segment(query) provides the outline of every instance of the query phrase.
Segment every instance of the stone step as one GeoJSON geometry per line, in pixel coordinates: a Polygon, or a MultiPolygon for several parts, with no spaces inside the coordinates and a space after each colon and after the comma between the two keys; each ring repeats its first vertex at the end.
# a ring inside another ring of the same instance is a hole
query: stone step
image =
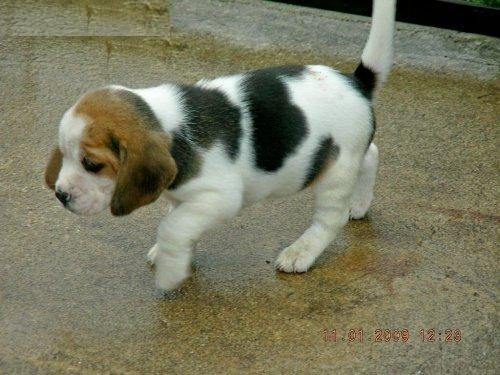
{"type": "Polygon", "coordinates": [[[46,0],[3,0],[0,9],[0,35],[9,36],[165,36],[170,33],[169,0],[46,0]]]}

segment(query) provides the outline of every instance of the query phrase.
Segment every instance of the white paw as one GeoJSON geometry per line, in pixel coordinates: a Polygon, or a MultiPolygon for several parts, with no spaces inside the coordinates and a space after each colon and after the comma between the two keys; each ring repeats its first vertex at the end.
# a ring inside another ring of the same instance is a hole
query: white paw
{"type": "Polygon", "coordinates": [[[190,264],[189,257],[172,257],[157,251],[155,254],[154,265],[155,263],[155,275],[156,287],[161,290],[168,291],[178,288],[182,283],[185,280],[190,276],[190,264]]]}
{"type": "Polygon", "coordinates": [[[307,247],[302,244],[292,244],[292,245],[284,249],[279,255],[275,263],[277,269],[288,273],[297,272],[305,272],[311,267],[317,257],[311,254],[307,247]]]}
{"type": "Polygon", "coordinates": [[[358,199],[354,202],[351,202],[351,206],[349,214],[351,219],[361,219],[365,217],[370,206],[372,199],[372,197],[368,197],[366,198],[358,199]]]}
{"type": "Polygon", "coordinates": [[[154,263],[158,253],[158,246],[156,243],[148,252],[147,256],[146,257],[148,261],[152,266],[154,263]]]}

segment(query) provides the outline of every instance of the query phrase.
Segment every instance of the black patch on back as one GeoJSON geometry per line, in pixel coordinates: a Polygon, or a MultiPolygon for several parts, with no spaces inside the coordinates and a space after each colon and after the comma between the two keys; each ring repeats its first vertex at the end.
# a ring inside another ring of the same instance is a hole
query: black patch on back
{"type": "Polygon", "coordinates": [[[316,148],[315,154],[311,161],[306,178],[303,185],[303,188],[307,187],[321,172],[328,158],[334,158],[338,156],[340,150],[338,145],[336,145],[331,137],[323,138],[316,148]]]}
{"type": "Polygon", "coordinates": [[[252,135],[256,166],[260,169],[269,172],[273,172],[277,170],[283,165],[286,158],[291,154],[307,135],[308,131],[305,117],[300,108],[290,102],[290,96],[287,88],[280,78],[299,78],[305,70],[305,66],[284,66],[258,70],[248,73],[242,84],[251,118],[253,130],[252,135]]]}
{"type": "Polygon", "coordinates": [[[376,84],[376,73],[366,66],[361,62],[358,66],[353,74],[347,75],[351,80],[355,87],[363,96],[369,100],[371,100],[376,84]]]}
{"type": "MultiPolygon", "coordinates": [[[[376,87],[377,75],[374,71],[367,67],[361,62],[358,66],[353,74],[346,74],[346,76],[351,82],[354,88],[360,92],[362,96],[371,101],[373,97],[373,93],[376,87]]],[[[367,150],[373,139],[375,134],[376,126],[375,115],[372,106],[371,110],[372,114],[372,127],[368,143],[366,148],[367,150]]]]}
{"type": "Polygon", "coordinates": [[[194,86],[181,86],[182,97],[185,110],[187,114],[183,124],[181,124],[181,128],[184,134],[188,134],[190,141],[203,148],[208,148],[216,141],[221,142],[225,148],[230,158],[234,160],[237,156],[239,151],[241,133],[240,120],[241,113],[239,108],[231,104],[224,93],[220,91],[212,89],[207,89],[194,86]]]}
{"type": "Polygon", "coordinates": [[[182,135],[181,132],[175,132],[172,134],[173,138],[170,152],[176,163],[177,169],[177,173],[175,178],[168,189],[175,189],[183,183],[187,181],[198,173],[201,165],[199,156],[193,145],[188,141],[186,139],[186,135],[182,135]]]}
{"type": "Polygon", "coordinates": [[[127,102],[150,129],[158,131],[163,130],[157,118],[152,110],[148,104],[138,95],[130,91],[126,90],[119,90],[117,93],[121,99],[127,102]]]}
{"type": "Polygon", "coordinates": [[[241,112],[236,106],[232,105],[223,92],[217,90],[202,88],[194,86],[180,86],[186,116],[179,129],[172,133],[172,144],[170,152],[177,165],[177,175],[169,189],[174,189],[198,174],[201,167],[201,159],[198,148],[207,149],[215,142],[219,142],[224,146],[227,153],[232,160],[238,156],[240,144],[241,133],[240,120],[241,112]]]}

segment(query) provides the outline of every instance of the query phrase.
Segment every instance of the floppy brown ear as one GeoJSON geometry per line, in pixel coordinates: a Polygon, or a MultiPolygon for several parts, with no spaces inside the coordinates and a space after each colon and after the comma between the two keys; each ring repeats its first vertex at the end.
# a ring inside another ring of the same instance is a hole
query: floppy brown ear
{"type": "Polygon", "coordinates": [[[165,134],[153,131],[147,131],[145,136],[136,134],[133,138],[119,141],[120,166],[117,177],[115,190],[110,205],[111,213],[117,216],[126,215],[138,208],[154,201],[173,181],[177,172],[176,164],[169,151],[169,142],[165,134]]]}
{"type": "Polygon", "coordinates": [[[59,148],[57,146],[52,152],[48,163],[45,172],[45,181],[47,185],[50,189],[55,190],[55,183],[58,177],[62,164],[62,154],[59,148]]]}

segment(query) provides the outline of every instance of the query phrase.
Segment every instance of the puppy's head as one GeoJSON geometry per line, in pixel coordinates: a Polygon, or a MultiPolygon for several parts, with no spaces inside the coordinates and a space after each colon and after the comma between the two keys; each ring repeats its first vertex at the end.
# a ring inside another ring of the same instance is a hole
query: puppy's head
{"type": "Polygon", "coordinates": [[[48,186],[55,191],[56,196],[67,209],[78,214],[96,214],[109,206],[113,215],[126,215],[139,207],[152,202],[173,182],[177,171],[175,163],[169,152],[170,142],[168,135],[161,130],[158,121],[149,107],[138,95],[121,88],[104,88],[86,94],[64,114],[60,124],[58,146],[53,151],[45,172],[45,179],[48,186]]]}

